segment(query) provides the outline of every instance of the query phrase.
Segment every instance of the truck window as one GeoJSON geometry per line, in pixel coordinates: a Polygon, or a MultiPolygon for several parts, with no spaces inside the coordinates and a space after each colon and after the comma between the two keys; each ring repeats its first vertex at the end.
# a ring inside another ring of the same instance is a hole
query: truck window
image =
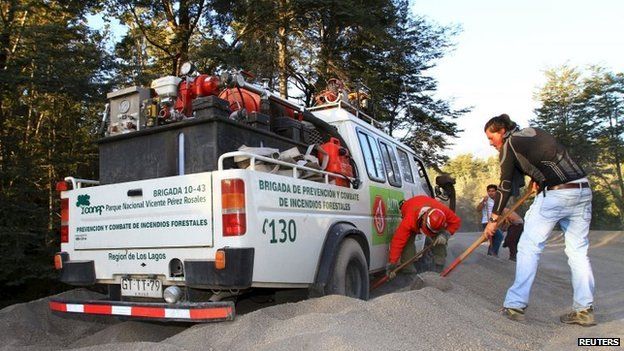
{"type": "Polygon", "coordinates": [[[393,149],[389,145],[382,141],[379,141],[380,145],[382,157],[385,165],[386,171],[388,178],[390,184],[397,187],[401,187],[402,183],[400,175],[399,166],[393,149]]]}
{"type": "Polygon", "coordinates": [[[413,158],[413,159],[416,166],[417,172],[420,179],[420,183],[422,184],[423,189],[430,197],[434,197],[433,189],[429,180],[426,174],[426,172],[424,164],[421,160],[416,157],[413,158]]]}
{"type": "Polygon", "coordinates": [[[404,151],[400,149],[397,148],[397,150],[399,161],[401,167],[401,171],[406,182],[411,183],[413,184],[414,182],[413,176],[410,165],[409,160],[408,154],[404,151]]]}
{"type": "Polygon", "coordinates": [[[380,182],[385,182],[385,177],[382,163],[380,153],[375,140],[365,133],[358,131],[358,137],[363,154],[366,167],[369,178],[372,180],[380,182]]]}

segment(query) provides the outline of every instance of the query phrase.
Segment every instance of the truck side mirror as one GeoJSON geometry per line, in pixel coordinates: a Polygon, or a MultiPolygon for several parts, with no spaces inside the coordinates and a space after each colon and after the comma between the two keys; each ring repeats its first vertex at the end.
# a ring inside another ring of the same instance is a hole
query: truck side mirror
{"type": "Polygon", "coordinates": [[[435,182],[436,183],[435,192],[436,197],[444,201],[449,201],[449,208],[454,211],[456,206],[456,195],[454,185],[457,181],[449,174],[443,174],[436,177],[435,182]]]}

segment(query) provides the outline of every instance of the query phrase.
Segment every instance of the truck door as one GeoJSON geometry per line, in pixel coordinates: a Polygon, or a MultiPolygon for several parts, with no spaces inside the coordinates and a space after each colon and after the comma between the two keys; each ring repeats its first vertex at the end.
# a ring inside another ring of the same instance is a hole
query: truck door
{"type": "Polygon", "coordinates": [[[435,197],[432,185],[427,175],[425,167],[423,161],[416,157],[412,155],[413,166],[414,174],[414,179],[417,187],[425,194],[431,197],[435,197]]]}
{"type": "Polygon", "coordinates": [[[403,186],[405,190],[406,194],[406,198],[410,198],[414,196],[419,195],[425,194],[430,195],[426,192],[424,192],[420,185],[415,182],[414,173],[410,165],[409,157],[408,152],[398,147],[397,148],[397,153],[399,164],[403,178],[404,182],[403,186]]]}

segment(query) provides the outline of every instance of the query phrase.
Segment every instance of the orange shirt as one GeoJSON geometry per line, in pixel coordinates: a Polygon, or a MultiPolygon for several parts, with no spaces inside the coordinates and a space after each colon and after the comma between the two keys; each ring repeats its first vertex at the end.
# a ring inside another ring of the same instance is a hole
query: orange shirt
{"type": "MultiPolygon", "coordinates": [[[[421,232],[417,222],[420,212],[423,207],[429,207],[439,209],[443,211],[446,217],[447,225],[446,230],[452,235],[458,230],[461,224],[461,219],[450,209],[438,201],[428,196],[415,196],[404,203],[401,209],[403,219],[395,232],[390,244],[389,263],[397,263],[406,244],[411,234],[417,234],[421,232]]],[[[427,231],[422,234],[432,237],[435,236],[427,231]]]]}

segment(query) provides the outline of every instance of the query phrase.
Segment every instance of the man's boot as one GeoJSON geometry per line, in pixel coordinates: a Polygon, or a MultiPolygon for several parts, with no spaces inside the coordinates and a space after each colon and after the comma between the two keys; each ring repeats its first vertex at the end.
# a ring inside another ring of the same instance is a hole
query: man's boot
{"type": "Polygon", "coordinates": [[[513,321],[524,321],[525,319],[525,309],[521,308],[510,308],[504,307],[501,311],[502,315],[513,321]]]}
{"type": "Polygon", "coordinates": [[[587,308],[579,311],[575,311],[565,314],[560,317],[560,322],[568,324],[577,324],[583,326],[591,326],[596,325],[594,315],[593,308],[591,306],[587,308]]]}

